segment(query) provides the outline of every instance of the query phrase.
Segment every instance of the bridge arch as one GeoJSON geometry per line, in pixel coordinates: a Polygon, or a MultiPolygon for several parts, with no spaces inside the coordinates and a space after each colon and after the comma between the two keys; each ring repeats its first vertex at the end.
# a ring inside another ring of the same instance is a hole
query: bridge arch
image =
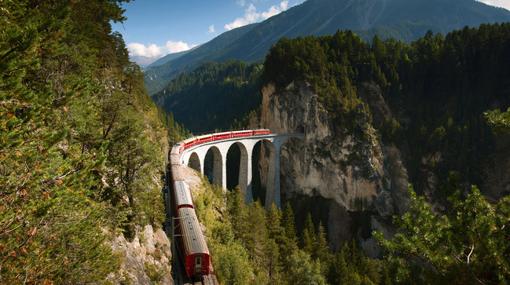
{"type": "Polygon", "coordinates": [[[211,183],[216,185],[223,186],[223,176],[225,172],[224,169],[224,159],[222,154],[220,150],[217,146],[212,146],[208,148],[208,149],[205,155],[204,162],[204,175],[208,178],[211,183]]]}
{"type": "Polygon", "coordinates": [[[235,142],[229,146],[226,152],[227,182],[227,189],[231,190],[238,186],[243,191],[244,191],[248,182],[248,151],[246,145],[241,142],[235,142]]]}
{"type": "Polygon", "coordinates": [[[190,156],[187,166],[201,173],[202,173],[202,164],[198,155],[196,152],[193,152],[190,156]]]}

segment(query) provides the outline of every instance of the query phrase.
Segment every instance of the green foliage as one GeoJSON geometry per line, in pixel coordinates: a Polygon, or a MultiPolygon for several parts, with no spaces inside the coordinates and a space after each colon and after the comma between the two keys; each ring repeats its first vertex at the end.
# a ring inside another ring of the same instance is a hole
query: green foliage
{"type": "Polygon", "coordinates": [[[182,74],[178,77],[172,80],[166,88],[153,96],[156,103],[167,112],[172,112],[177,121],[193,132],[210,132],[216,129],[228,129],[235,120],[241,120],[245,114],[254,109],[260,102],[260,75],[263,67],[259,64],[250,65],[237,61],[222,63],[208,63],[201,66],[192,72],[182,74]],[[197,118],[196,114],[201,114],[197,118]]]}
{"type": "Polygon", "coordinates": [[[331,284],[391,284],[382,279],[382,274],[386,268],[384,263],[378,260],[371,259],[366,257],[356,244],[353,242],[351,243],[345,243],[342,247],[339,252],[335,253],[332,263],[335,264],[330,267],[328,275],[331,284]]]}
{"type": "Polygon", "coordinates": [[[248,284],[253,283],[253,266],[249,261],[249,256],[245,248],[239,242],[234,242],[226,245],[221,244],[216,246],[214,250],[215,256],[214,257],[215,264],[219,265],[216,272],[223,284],[248,284]]]}
{"type": "Polygon", "coordinates": [[[510,217],[509,213],[510,201],[509,197],[504,198],[495,205],[488,202],[474,186],[463,200],[458,193],[450,198],[452,209],[445,214],[436,213],[423,197],[419,197],[410,188],[411,204],[409,212],[397,218],[398,232],[392,239],[387,240],[379,233],[375,234],[387,252],[387,261],[395,268],[396,281],[403,283],[412,281],[424,284],[432,282],[456,284],[463,284],[475,282],[482,284],[504,284],[510,277],[510,267],[509,258],[510,246],[508,242],[510,217]]]}
{"type": "MultiPolygon", "coordinates": [[[[428,33],[423,37],[409,44],[392,40],[382,40],[375,36],[371,43],[364,42],[351,32],[338,32],[331,36],[282,39],[271,50],[265,60],[263,78],[264,84],[274,83],[279,90],[285,89],[293,82],[297,84],[308,83],[314,88],[327,111],[334,135],[342,140],[347,135],[355,136],[354,154],[347,163],[357,165],[360,160],[358,155],[367,151],[362,146],[371,144],[374,139],[372,129],[387,144],[395,144],[402,152],[410,179],[420,193],[427,185],[427,175],[434,174],[438,179],[438,188],[447,190],[448,175],[451,171],[458,172],[462,185],[486,185],[488,169],[492,168],[497,143],[503,139],[496,137],[487,123],[498,133],[507,128],[508,112],[488,111],[498,107],[504,110],[510,106],[510,95],[506,78],[510,77],[509,53],[508,48],[510,41],[510,24],[504,23],[463,29],[444,35],[428,33]],[[373,91],[367,90],[367,85],[382,91],[373,91]]],[[[443,193],[442,199],[453,193],[443,193]]]]}
{"type": "Polygon", "coordinates": [[[302,251],[298,251],[290,253],[289,262],[294,264],[289,272],[289,284],[305,285],[311,284],[322,285],[327,283],[324,277],[321,273],[321,265],[319,261],[313,261],[308,254],[302,251]]]}
{"type": "Polygon", "coordinates": [[[203,179],[201,192],[193,197],[199,221],[206,226],[206,234],[213,259],[215,270],[220,281],[225,284],[389,284],[381,282],[383,273],[386,268],[383,263],[367,258],[355,244],[344,246],[340,254],[335,255],[328,246],[324,227],[320,223],[316,230],[311,218],[307,218],[307,227],[310,234],[309,249],[298,249],[297,241],[304,236],[298,237],[294,225],[294,215],[292,209],[288,203],[282,211],[273,204],[265,211],[257,201],[246,205],[239,189],[229,192],[225,201],[223,192],[219,187],[210,185],[207,179],[203,179]]]}
{"type": "Polygon", "coordinates": [[[157,63],[148,68],[146,75],[147,85],[152,95],[166,86],[168,81],[181,73],[195,68],[205,62],[221,62],[227,59],[236,59],[248,62],[255,62],[262,61],[272,47],[283,37],[293,38],[311,35],[330,35],[339,30],[353,30],[365,40],[370,41],[376,34],[385,39],[392,38],[409,42],[422,37],[428,30],[445,33],[468,26],[475,27],[483,23],[501,23],[510,21],[510,14],[507,10],[489,6],[474,0],[415,0],[411,1],[399,0],[367,2],[363,1],[318,0],[305,2],[301,5],[293,7],[292,13],[279,15],[266,20],[264,24],[247,25],[224,33],[209,42],[182,54],[172,54],[163,59],[164,63],[157,63]]]}
{"type": "Polygon", "coordinates": [[[223,190],[219,187],[211,185],[206,179],[202,179],[202,190],[199,194],[194,196],[194,202],[197,215],[202,224],[207,225],[205,234],[208,238],[208,242],[209,248],[213,257],[213,263],[215,267],[215,271],[220,281],[225,284],[248,284],[254,280],[254,268],[247,251],[238,237],[236,237],[236,232],[235,228],[241,226],[241,224],[236,224],[236,220],[228,213],[235,213],[241,215],[240,211],[244,211],[241,204],[235,205],[234,200],[229,199],[228,204],[234,207],[227,207],[223,198],[223,190]]]}
{"type": "Polygon", "coordinates": [[[155,284],[159,284],[160,283],[164,276],[164,272],[161,272],[154,264],[150,263],[144,263],[144,270],[147,275],[151,281],[155,284]]]}
{"type": "Polygon", "coordinates": [[[312,221],[311,215],[309,212],[306,218],[305,223],[305,224],[302,235],[302,244],[301,248],[306,252],[311,255],[315,252],[315,236],[316,238],[315,228],[312,221]]]}
{"type": "Polygon", "coordinates": [[[501,112],[499,109],[497,110],[485,112],[484,115],[489,125],[493,128],[496,133],[501,134],[509,134],[510,132],[510,108],[505,112],[501,112]]]}
{"type": "Polygon", "coordinates": [[[144,91],[142,75],[138,67],[129,62],[127,51],[119,34],[112,33],[110,22],[123,20],[122,0],[94,1],[0,1],[0,133],[0,284],[103,283],[108,273],[118,270],[120,259],[113,254],[108,243],[119,230],[131,228],[138,223],[152,222],[159,224],[162,219],[162,201],[153,198],[160,187],[159,176],[163,167],[166,142],[165,131],[157,116],[157,110],[144,91]]]}
{"type": "Polygon", "coordinates": [[[168,132],[169,145],[172,146],[181,141],[191,136],[190,132],[182,125],[175,121],[173,114],[174,113],[167,113],[163,110],[160,109],[160,114],[168,132]]]}

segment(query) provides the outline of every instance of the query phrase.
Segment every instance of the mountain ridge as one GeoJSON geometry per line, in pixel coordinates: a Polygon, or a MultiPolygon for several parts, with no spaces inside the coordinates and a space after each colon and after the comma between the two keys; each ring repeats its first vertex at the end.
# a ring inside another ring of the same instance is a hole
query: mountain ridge
{"type": "Polygon", "coordinates": [[[339,30],[351,30],[357,33],[365,40],[370,40],[375,34],[383,38],[393,38],[409,42],[422,36],[428,31],[444,33],[467,26],[473,27],[485,23],[505,22],[510,20],[510,11],[492,6],[473,0],[417,0],[413,1],[395,0],[344,0],[340,1],[330,0],[309,0],[262,22],[246,26],[226,32],[183,56],[159,66],[147,68],[145,81],[149,94],[153,95],[164,88],[172,78],[183,72],[192,70],[205,62],[215,61],[240,60],[248,62],[254,62],[262,60],[271,46],[282,37],[292,38],[311,35],[318,36],[332,34],[339,30]]]}

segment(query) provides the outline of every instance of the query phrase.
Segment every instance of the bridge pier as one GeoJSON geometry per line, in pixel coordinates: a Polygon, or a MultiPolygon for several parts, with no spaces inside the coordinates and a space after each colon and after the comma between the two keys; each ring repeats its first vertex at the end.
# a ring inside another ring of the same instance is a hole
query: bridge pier
{"type": "MultiPolygon", "coordinates": [[[[273,201],[278,208],[281,208],[280,184],[280,161],[281,145],[277,145],[279,146],[275,146],[274,165],[275,170],[274,181],[274,190],[273,201]]],[[[268,208],[269,206],[270,208],[271,204],[266,204],[268,208]]]]}
{"type": "Polygon", "coordinates": [[[221,157],[222,162],[221,171],[221,185],[224,192],[227,190],[227,166],[226,159],[227,161],[226,152],[224,156],[223,153],[221,157]]]}
{"type": "Polygon", "coordinates": [[[241,153],[239,171],[239,186],[241,193],[244,197],[246,202],[250,203],[253,201],[252,188],[252,175],[253,177],[252,168],[252,161],[253,149],[255,144],[251,142],[246,143],[241,145],[240,150],[241,148],[241,153]]]}

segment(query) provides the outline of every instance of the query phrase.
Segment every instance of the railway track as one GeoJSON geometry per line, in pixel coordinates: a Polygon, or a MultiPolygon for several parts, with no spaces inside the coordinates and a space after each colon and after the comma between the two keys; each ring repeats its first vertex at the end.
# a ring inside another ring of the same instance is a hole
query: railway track
{"type": "Polygon", "coordinates": [[[178,244],[179,237],[175,231],[175,222],[177,218],[173,216],[173,203],[171,194],[173,191],[173,180],[176,178],[182,179],[184,175],[181,167],[169,164],[166,176],[166,186],[164,191],[166,216],[167,221],[165,223],[165,230],[171,239],[172,249],[172,273],[174,284],[179,285],[220,285],[214,273],[207,275],[203,275],[199,281],[195,280],[192,280],[186,276],[182,260],[182,253],[178,244]],[[172,175],[176,176],[172,179],[172,175]]]}
{"type": "Polygon", "coordinates": [[[187,283],[183,283],[183,285],[217,285],[219,284],[214,274],[209,274],[211,275],[206,275],[202,276],[202,280],[200,281],[193,282],[187,283]]]}

